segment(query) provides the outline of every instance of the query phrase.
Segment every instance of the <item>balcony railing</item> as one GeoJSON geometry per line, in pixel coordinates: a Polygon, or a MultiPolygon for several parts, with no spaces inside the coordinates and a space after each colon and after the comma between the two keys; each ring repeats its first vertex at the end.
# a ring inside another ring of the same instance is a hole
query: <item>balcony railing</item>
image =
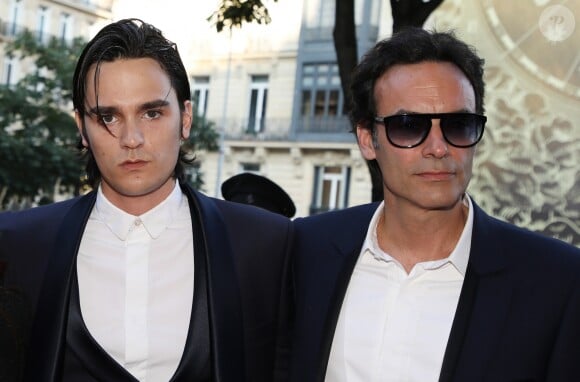
{"type": "MultiPolygon", "coordinates": [[[[329,141],[335,141],[335,136],[347,136],[350,141],[350,124],[346,116],[338,116],[336,117],[310,117],[300,118],[295,129],[292,128],[290,119],[282,118],[278,119],[274,118],[266,119],[256,122],[249,119],[229,119],[225,121],[224,138],[230,140],[243,140],[284,141],[293,140],[304,138],[305,136],[312,135],[322,139],[326,136],[329,141]]],[[[216,122],[216,128],[219,132],[221,128],[216,122]]]]}
{"type": "Polygon", "coordinates": [[[309,215],[314,215],[318,214],[335,210],[338,210],[336,209],[332,209],[328,207],[310,205],[309,210],[309,215]]]}
{"type": "Polygon", "coordinates": [[[346,116],[328,116],[324,117],[303,117],[298,120],[298,124],[296,129],[297,133],[314,133],[321,134],[319,133],[338,134],[349,133],[351,129],[350,122],[346,116]]]}
{"type": "MultiPolygon", "coordinates": [[[[305,27],[303,30],[303,34],[305,42],[328,41],[333,41],[333,27],[323,26],[318,27],[305,27]]],[[[379,29],[377,25],[365,25],[364,28],[368,28],[368,39],[374,42],[378,39],[378,33],[379,29]]],[[[358,25],[356,27],[356,35],[361,37],[363,26],[358,25]]]]}
{"type": "MultiPolygon", "coordinates": [[[[301,118],[296,121],[297,125],[294,130],[291,125],[291,119],[282,118],[278,119],[274,118],[266,119],[256,122],[249,119],[229,119],[225,120],[224,137],[228,140],[242,140],[253,141],[257,140],[266,141],[292,141],[306,139],[310,136],[329,141],[340,141],[345,139],[349,141],[352,139],[350,131],[351,127],[348,119],[344,116],[339,116],[335,117],[315,117],[301,118]]],[[[217,122],[215,127],[219,132],[222,128],[217,122]]]]}
{"type": "MultiPolygon", "coordinates": [[[[291,119],[265,119],[257,122],[246,119],[241,120],[229,119],[225,121],[225,125],[224,134],[226,139],[231,140],[255,140],[278,141],[290,140],[291,130],[291,119]]],[[[216,127],[219,131],[221,127],[216,123],[216,127]]]]}
{"type": "Polygon", "coordinates": [[[17,24],[15,23],[7,22],[1,19],[0,20],[0,36],[9,37],[13,37],[23,32],[26,28],[22,25],[17,24]]]}
{"type": "MultiPolygon", "coordinates": [[[[45,45],[49,43],[53,39],[59,39],[63,38],[45,31],[34,30],[26,27],[22,25],[13,23],[7,23],[0,19],[0,36],[5,37],[10,39],[15,37],[25,32],[31,33],[37,41],[45,45]]],[[[69,39],[65,39],[66,42],[70,42],[69,39]]]]}

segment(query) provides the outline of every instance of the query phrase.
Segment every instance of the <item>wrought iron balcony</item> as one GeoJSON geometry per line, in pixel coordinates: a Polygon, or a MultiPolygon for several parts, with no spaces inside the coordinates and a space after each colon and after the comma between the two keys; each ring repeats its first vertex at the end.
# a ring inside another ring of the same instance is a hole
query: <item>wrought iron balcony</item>
{"type": "MultiPolygon", "coordinates": [[[[229,119],[225,120],[224,138],[228,140],[239,140],[284,141],[311,140],[307,137],[316,137],[316,140],[329,141],[352,141],[352,137],[350,124],[348,120],[345,116],[339,116],[337,117],[315,117],[301,118],[297,120],[295,128],[293,128],[291,119],[287,118],[272,118],[260,120],[242,119],[229,119]]],[[[221,127],[218,122],[214,121],[216,130],[220,131],[221,127]]]]}
{"type": "MultiPolygon", "coordinates": [[[[283,118],[279,119],[270,119],[252,120],[248,119],[229,119],[225,121],[224,132],[225,139],[230,140],[250,140],[281,141],[290,140],[291,132],[291,120],[283,118]]],[[[216,122],[216,129],[219,131],[221,127],[216,122]]]]}
{"type": "Polygon", "coordinates": [[[297,133],[314,133],[318,134],[322,133],[329,134],[340,134],[349,133],[351,129],[350,122],[346,116],[325,116],[321,117],[302,117],[298,119],[296,130],[297,133]]]}
{"type": "Polygon", "coordinates": [[[22,25],[10,22],[6,22],[5,20],[0,19],[0,36],[7,37],[13,37],[20,33],[22,33],[26,28],[22,25]]]}

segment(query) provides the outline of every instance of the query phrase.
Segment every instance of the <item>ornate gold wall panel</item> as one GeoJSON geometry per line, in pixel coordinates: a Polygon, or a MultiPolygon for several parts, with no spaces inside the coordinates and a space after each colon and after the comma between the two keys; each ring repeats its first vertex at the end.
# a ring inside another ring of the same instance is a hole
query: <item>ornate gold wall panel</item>
{"type": "Polygon", "coordinates": [[[486,111],[488,122],[484,137],[477,150],[472,181],[469,190],[479,204],[492,215],[526,228],[559,238],[580,247],[580,0],[447,0],[433,15],[430,26],[440,30],[455,29],[459,36],[471,43],[486,60],[486,111]]]}
{"type": "Polygon", "coordinates": [[[474,166],[474,175],[469,191],[484,209],[494,215],[532,230],[541,232],[580,246],[580,137],[578,120],[571,120],[568,116],[553,114],[544,95],[523,91],[518,80],[498,67],[488,67],[486,71],[488,127],[478,149],[474,166]]]}

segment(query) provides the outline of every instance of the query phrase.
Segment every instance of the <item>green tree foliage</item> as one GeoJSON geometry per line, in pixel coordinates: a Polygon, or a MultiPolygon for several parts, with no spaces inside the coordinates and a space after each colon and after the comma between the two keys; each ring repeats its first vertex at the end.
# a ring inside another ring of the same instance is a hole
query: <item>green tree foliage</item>
{"type": "MultiPolygon", "coordinates": [[[[233,27],[241,27],[243,23],[257,22],[259,24],[267,24],[271,22],[271,19],[268,10],[263,4],[261,0],[221,0],[218,9],[207,19],[214,24],[218,32],[221,32],[226,26],[230,29],[233,27]]],[[[275,2],[278,0],[272,0],[275,2]]]]}
{"type": "Polygon", "coordinates": [[[0,87],[0,208],[9,206],[15,208],[28,205],[36,199],[42,202],[51,201],[56,187],[61,192],[78,192],[82,165],[78,158],[75,148],[77,137],[77,131],[72,113],[70,86],[76,60],[84,43],[80,38],[68,43],[54,37],[47,43],[41,43],[32,32],[27,31],[7,42],[5,48],[5,55],[22,61],[23,65],[30,63],[33,70],[14,85],[0,87]]]}
{"type": "MultiPolygon", "coordinates": [[[[215,128],[215,124],[196,114],[194,114],[190,135],[186,142],[184,142],[183,148],[188,151],[194,154],[200,150],[215,151],[219,149],[219,135],[215,128]]],[[[189,169],[188,174],[189,174],[188,181],[194,189],[202,190],[204,185],[203,174],[199,171],[199,167],[194,163],[193,168],[189,169]]],[[[194,110],[197,110],[194,104],[194,110]]]]}

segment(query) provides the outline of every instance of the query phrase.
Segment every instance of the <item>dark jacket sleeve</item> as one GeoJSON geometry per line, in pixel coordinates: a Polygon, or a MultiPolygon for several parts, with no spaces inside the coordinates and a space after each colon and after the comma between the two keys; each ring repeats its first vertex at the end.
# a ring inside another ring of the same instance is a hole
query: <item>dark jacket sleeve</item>
{"type": "Polygon", "coordinates": [[[565,381],[580,381],[580,274],[579,272],[574,288],[568,297],[568,303],[565,309],[560,325],[548,366],[548,371],[546,379],[547,382],[565,381]]]}
{"type": "Polygon", "coordinates": [[[0,214],[0,381],[21,381],[33,317],[38,297],[44,277],[49,252],[55,245],[54,240],[61,220],[70,203],[64,202],[18,212],[5,212],[0,214]]]}
{"type": "Polygon", "coordinates": [[[224,217],[235,256],[235,262],[240,289],[242,306],[247,380],[268,382],[285,380],[287,366],[289,333],[288,312],[290,300],[289,283],[289,258],[292,244],[293,228],[291,221],[286,217],[258,208],[236,203],[216,201],[224,217]]]}

